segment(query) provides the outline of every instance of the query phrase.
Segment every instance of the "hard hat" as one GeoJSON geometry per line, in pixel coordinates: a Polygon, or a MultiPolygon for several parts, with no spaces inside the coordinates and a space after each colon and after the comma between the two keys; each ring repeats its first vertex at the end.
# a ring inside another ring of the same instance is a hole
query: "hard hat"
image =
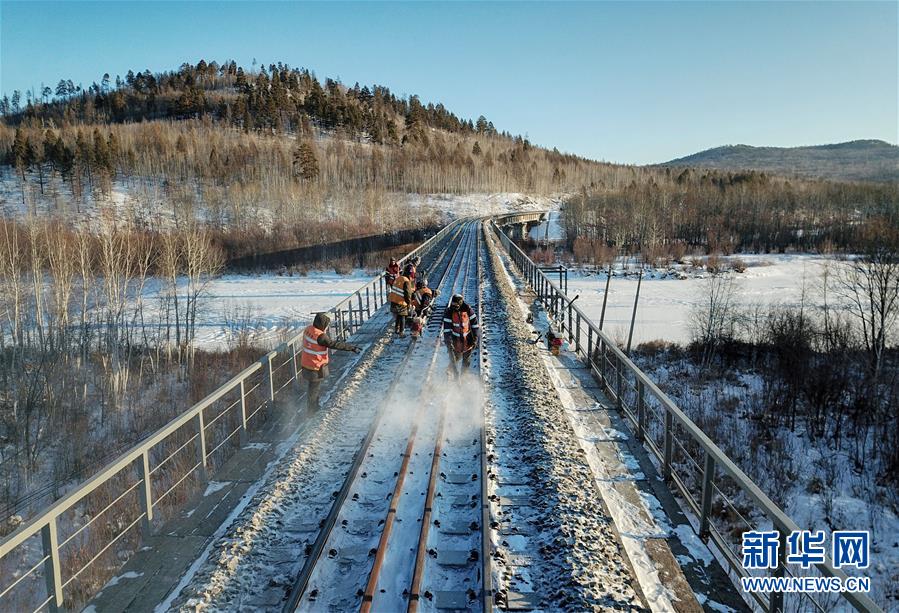
{"type": "Polygon", "coordinates": [[[464,298],[461,294],[454,294],[451,299],[451,302],[455,303],[459,303],[463,302],[464,298]]]}
{"type": "Polygon", "coordinates": [[[419,280],[416,281],[416,288],[421,288],[425,286],[424,280],[419,279],[419,280]]]}

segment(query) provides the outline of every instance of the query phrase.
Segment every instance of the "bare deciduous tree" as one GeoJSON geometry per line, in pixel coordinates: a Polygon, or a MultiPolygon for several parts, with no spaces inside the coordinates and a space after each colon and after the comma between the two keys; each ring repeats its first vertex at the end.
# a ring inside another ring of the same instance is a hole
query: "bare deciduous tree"
{"type": "Polygon", "coordinates": [[[885,351],[899,314],[899,231],[884,224],[870,239],[866,252],[858,257],[847,260],[839,272],[838,291],[848,303],[848,309],[859,325],[864,346],[870,357],[870,368],[875,382],[879,380],[885,351]]]}

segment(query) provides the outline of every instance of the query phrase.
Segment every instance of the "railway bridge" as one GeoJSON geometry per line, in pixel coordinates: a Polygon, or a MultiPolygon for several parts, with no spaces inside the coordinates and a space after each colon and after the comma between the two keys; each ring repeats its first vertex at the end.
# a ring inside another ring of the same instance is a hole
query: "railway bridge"
{"type": "MultiPolygon", "coordinates": [[[[363,346],[361,355],[337,353],[320,412],[306,415],[298,371],[300,336],[279,346],[0,541],[0,610],[171,610],[438,611],[623,610],[684,611],[878,610],[865,595],[746,594],[736,587],[742,575],[740,533],[772,527],[786,533],[799,528],[708,438],[515,242],[542,212],[458,221],[447,226],[414,251],[439,295],[435,312],[418,342],[392,335],[384,279],[378,277],[332,308],[334,336],[363,346]],[[453,293],[461,293],[480,315],[482,338],[471,368],[459,381],[447,376],[448,359],[439,334],[443,309],[453,293]],[[540,339],[550,328],[567,343],[557,356],[540,339]]],[[[782,557],[764,575],[789,576],[800,573],[782,557]]],[[[827,562],[802,572],[816,576],[843,576],[827,562]]]]}

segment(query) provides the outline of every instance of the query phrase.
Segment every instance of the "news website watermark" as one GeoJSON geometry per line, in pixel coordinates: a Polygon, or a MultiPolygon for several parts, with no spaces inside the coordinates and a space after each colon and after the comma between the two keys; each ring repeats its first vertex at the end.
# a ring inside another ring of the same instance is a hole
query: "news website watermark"
{"type": "MultiPolygon", "coordinates": [[[[802,530],[791,532],[783,542],[786,548],[784,560],[787,564],[793,564],[805,569],[825,562],[829,551],[834,569],[867,569],[870,564],[870,531],[833,531],[828,548],[826,533],[822,530],[816,531],[802,530]]],[[[749,576],[741,578],[742,589],[746,592],[783,593],[823,593],[870,592],[870,578],[865,576],[853,577],[792,576],[749,576]]],[[[778,568],[781,557],[781,534],[776,530],[764,531],[747,531],[742,534],[742,567],[747,570],[773,570],[778,568]]]]}

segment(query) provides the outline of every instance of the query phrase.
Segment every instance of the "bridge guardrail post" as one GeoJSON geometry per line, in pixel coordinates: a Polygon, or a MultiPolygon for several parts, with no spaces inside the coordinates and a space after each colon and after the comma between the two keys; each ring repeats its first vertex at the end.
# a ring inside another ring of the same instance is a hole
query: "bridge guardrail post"
{"type": "Polygon", "coordinates": [[[371,318],[371,306],[370,289],[367,285],[365,289],[366,291],[366,318],[371,318]]]}
{"type": "Polygon", "coordinates": [[[208,476],[206,466],[206,452],[205,429],[203,411],[202,409],[197,412],[197,430],[198,434],[197,439],[197,458],[199,466],[199,474],[202,481],[208,481],[208,476]]]}
{"type": "Polygon", "coordinates": [[[587,364],[592,370],[593,364],[593,331],[592,327],[588,323],[587,330],[587,364]]]}
{"type": "Polygon", "coordinates": [[[636,433],[638,441],[643,442],[645,437],[645,410],[644,387],[643,381],[638,379],[637,384],[637,431],[636,433]]]}
{"type": "Polygon", "coordinates": [[[623,376],[622,369],[623,363],[620,357],[616,356],[615,360],[616,372],[616,403],[619,410],[623,408],[623,376]]]}
{"type": "Polygon", "coordinates": [[[142,522],[142,529],[144,537],[149,537],[152,531],[153,509],[151,480],[152,476],[149,467],[149,457],[148,452],[145,448],[138,463],[139,475],[142,481],[142,488],[141,505],[144,515],[142,522]]]}
{"type": "Polygon", "coordinates": [[[700,523],[700,529],[699,534],[701,538],[705,538],[709,536],[710,517],[713,489],[713,482],[716,465],[714,458],[707,450],[706,454],[703,476],[702,497],[700,523]]]}
{"type": "Polygon", "coordinates": [[[298,353],[294,344],[290,343],[286,346],[291,355],[293,373],[292,371],[292,380],[294,384],[294,390],[298,393],[300,392],[299,377],[300,369],[297,357],[298,353]]]}
{"type": "Polygon", "coordinates": [[[569,342],[574,341],[573,333],[574,331],[572,323],[573,313],[573,309],[571,301],[569,299],[568,304],[568,310],[569,342]]]}
{"type": "Polygon", "coordinates": [[[666,482],[671,480],[673,445],[673,416],[666,406],[665,413],[665,427],[664,432],[663,457],[663,477],[666,482]]]}
{"type": "Polygon", "coordinates": [[[600,365],[600,373],[604,391],[610,391],[611,387],[608,382],[607,376],[606,341],[598,336],[598,345],[600,365]]]}
{"type": "Polygon", "coordinates": [[[357,295],[358,300],[357,300],[359,308],[359,328],[364,323],[365,319],[363,316],[363,308],[362,297],[361,292],[358,292],[357,295]]]}
{"type": "Polygon", "coordinates": [[[575,345],[575,352],[578,353],[580,352],[581,332],[581,319],[580,314],[575,314],[577,315],[576,320],[575,345]]]}
{"type": "Polygon", "coordinates": [[[61,575],[61,568],[59,559],[57,517],[53,516],[41,529],[43,554],[46,558],[44,565],[44,573],[48,598],[52,596],[49,606],[49,610],[54,613],[62,608],[64,602],[61,575]]]}
{"type": "MultiPolygon", "coordinates": [[[[778,533],[779,546],[778,551],[778,565],[772,574],[776,577],[784,577],[787,552],[787,535],[785,530],[779,530],[778,533]]],[[[781,613],[784,609],[784,596],[783,592],[771,592],[768,610],[773,613],[781,613]]]]}
{"type": "Polygon", "coordinates": [[[245,380],[241,378],[239,385],[240,400],[241,420],[240,443],[243,446],[247,441],[248,430],[247,423],[246,397],[245,388],[245,380]]]}
{"type": "Polygon", "coordinates": [[[266,402],[270,411],[274,408],[275,392],[273,377],[272,356],[268,354],[265,358],[266,366],[266,370],[265,372],[267,389],[266,402]]]}

